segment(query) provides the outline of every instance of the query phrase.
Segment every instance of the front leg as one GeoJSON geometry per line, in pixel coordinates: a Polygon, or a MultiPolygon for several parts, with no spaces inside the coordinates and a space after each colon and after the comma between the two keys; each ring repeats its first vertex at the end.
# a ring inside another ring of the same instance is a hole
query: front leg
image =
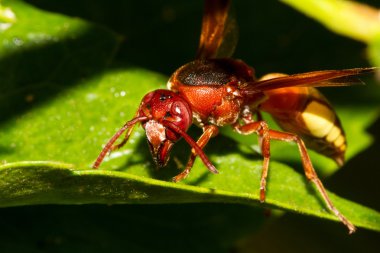
{"type": "MultiPolygon", "coordinates": [[[[217,135],[219,131],[217,126],[213,125],[205,125],[207,126],[203,127],[203,132],[199,139],[197,141],[197,145],[202,149],[204,148],[211,138],[216,136],[217,135]]],[[[173,178],[173,181],[176,182],[180,181],[187,177],[190,172],[192,167],[193,167],[194,162],[197,155],[196,151],[192,148],[191,153],[189,159],[185,168],[182,172],[173,178]]]]}

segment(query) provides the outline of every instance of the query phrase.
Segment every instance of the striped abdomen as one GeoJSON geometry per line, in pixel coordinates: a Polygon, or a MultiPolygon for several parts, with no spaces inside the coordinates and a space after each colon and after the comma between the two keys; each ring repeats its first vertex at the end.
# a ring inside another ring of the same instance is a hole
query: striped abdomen
{"type": "Polygon", "coordinates": [[[260,105],[260,110],[270,113],[283,130],[297,134],[302,138],[308,148],[312,149],[335,160],[339,166],[344,164],[344,156],[346,148],[346,138],[340,122],[334,110],[325,97],[315,88],[301,87],[292,87],[273,90],[265,92],[268,99],[260,105]]]}

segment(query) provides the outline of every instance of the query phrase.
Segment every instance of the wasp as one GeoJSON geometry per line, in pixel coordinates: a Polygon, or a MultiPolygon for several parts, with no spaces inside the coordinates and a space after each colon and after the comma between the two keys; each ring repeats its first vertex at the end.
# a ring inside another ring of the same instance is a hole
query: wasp
{"type": "Polygon", "coordinates": [[[374,68],[360,68],[340,70],[325,70],[289,75],[277,73],[268,74],[257,80],[255,76],[254,70],[243,61],[231,58],[236,44],[236,22],[230,13],[230,0],[205,0],[199,48],[195,60],[182,66],[174,72],[167,83],[168,89],[157,89],[144,96],[133,119],[127,122],[106,144],[94,163],[93,168],[99,167],[107,153],[120,148],[127,142],[135,125],[139,122],[145,130],[150,150],[154,161],[159,168],[167,165],[173,145],[182,137],[191,147],[191,154],[184,170],[173,178],[174,183],[188,177],[197,155],[211,173],[217,174],[218,171],[203,151],[210,139],[218,135],[219,127],[229,125],[238,133],[244,135],[257,134],[260,141],[263,159],[260,187],[260,201],[265,202],[266,182],[269,166],[271,140],[276,140],[297,143],[305,175],[316,187],[330,211],[338,217],[351,233],[355,232],[355,227],[333,204],[315,170],[308,154],[307,148],[312,149],[334,160],[339,166],[343,165],[346,148],[346,139],[343,128],[335,111],[328,101],[315,87],[344,86],[354,83],[356,75],[372,71],[374,68]],[[262,119],[261,112],[268,112],[284,131],[271,130],[266,121],[262,119]],[[203,132],[196,142],[186,132],[193,123],[202,128],[203,132]],[[114,143],[125,131],[125,136],[119,144],[114,143]]]}

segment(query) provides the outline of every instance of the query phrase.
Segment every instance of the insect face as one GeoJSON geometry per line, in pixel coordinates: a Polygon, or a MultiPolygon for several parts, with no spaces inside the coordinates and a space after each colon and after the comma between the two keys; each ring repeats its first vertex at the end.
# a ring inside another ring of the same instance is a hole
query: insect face
{"type": "Polygon", "coordinates": [[[176,129],[179,128],[182,132],[186,132],[192,123],[192,112],[187,102],[174,92],[167,90],[155,90],[155,91],[148,93],[143,99],[140,106],[139,113],[139,117],[146,117],[148,120],[142,123],[143,128],[145,129],[151,153],[154,160],[157,166],[161,167],[165,166],[169,159],[169,155],[173,144],[181,138],[181,134],[176,129]],[[173,129],[173,124],[177,128],[173,129]]]}

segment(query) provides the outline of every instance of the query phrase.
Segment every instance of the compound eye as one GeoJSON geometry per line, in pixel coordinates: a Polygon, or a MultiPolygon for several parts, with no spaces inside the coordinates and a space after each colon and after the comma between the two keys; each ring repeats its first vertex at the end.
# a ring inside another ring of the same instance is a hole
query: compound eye
{"type": "Polygon", "coordinates": [[[173,103],[171,112],[173,115],[179,116],[183,114],[183,110],[184,110],[182,103],[178,102],[174,102],[176,103],[173,103]]]}
{"type": "Polygon", "coordinates": [[[191,110],[184,103],[180,101],[177,101],[172,104],[171,109],[170,111],[172,115],[177,117],[181,119],[180,120],[184,128],[185,129],[186,129],[191,125],[192,121],[192,117],[191,110]]]}

